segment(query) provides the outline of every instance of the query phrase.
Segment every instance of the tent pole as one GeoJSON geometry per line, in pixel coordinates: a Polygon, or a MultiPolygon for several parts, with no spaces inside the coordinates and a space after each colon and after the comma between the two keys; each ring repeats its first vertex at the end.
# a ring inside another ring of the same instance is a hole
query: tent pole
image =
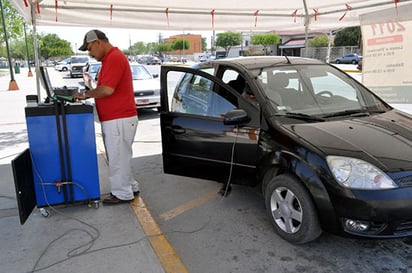
{"type": "Polygon", "coordinates": [[[11,59],[9,43],[8,42],[8,38],[5,19],[3,8],[2,0],[0,0],[0,4],[2,20],[3,27],[5,40],[7,53],[9,65],[10,75],[11,79],[9,83],[9,89],[8,87],[9,92],[10,90],[14,91],[15,90],[19,90],[19,88],[16,81],[15,80],[13,70],[12,59],[11,59]]]}
{"type": "Polygon", "coordinates": [[[35,64],[36,78],[36,82],[37,94],[39,101],[41,100],[40,93],[40,84],[39,79],[40,75],[39,70],[39,62],[38,43],[37,39],[36,22],[35,10],[37,2],[37,1],[32,2],[30,1],[31,8],[31,12],[33,31],[33,40],[34,54],[35,64]]]}
{"type": "Polygon", "coordinates": [[[308,10],[306,0],[303,0],[303,2],[305,13],[305,24],[304,22],[305,28],[305,41],[304,56],[302,57],[306,57],[307,48],[308,46],[308,32],[310,21],[309,13],[308,10]]]}

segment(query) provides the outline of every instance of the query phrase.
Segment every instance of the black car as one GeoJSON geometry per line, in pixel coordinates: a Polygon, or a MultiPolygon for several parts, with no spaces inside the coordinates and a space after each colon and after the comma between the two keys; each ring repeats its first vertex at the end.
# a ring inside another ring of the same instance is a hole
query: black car
{"type": "Polygon", "coordinates": [[[298,244],[315,240],[323,230],[339,234],[373,238],[392,238],[412,235],[412,116],[393,108],[349,75],[330,65],[317,60],[275,56],[226,59],[197,64],[191,67],[161,66],[161,125],[164,173],[214,180],[222,183],[229,190],[232,183],[252,186],[261,185],[268,214],[272,220],[276,232],[287,241],[298,244]],[[178,83],[168,97],[169,89],[174,87],[168,78],[181,73],[178,83]]]}

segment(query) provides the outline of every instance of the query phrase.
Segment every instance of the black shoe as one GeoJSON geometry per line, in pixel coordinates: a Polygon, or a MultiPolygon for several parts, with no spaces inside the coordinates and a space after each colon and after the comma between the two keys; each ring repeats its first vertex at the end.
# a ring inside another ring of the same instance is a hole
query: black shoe
{"type": "Polygon", "coordinates": [[[140,192],[139,189],[138,191],[134,191],[133,194],[135,196],[139,196],[140,192]]]}
{"type": "Polygon", "coordinates": [[[104,205],[115,205],[120,204],[129,203],[135,199],[127,200],[123,200],[116,197],[115,195],[111,194],[110,195],[110,196],[102,201],[104,205]]]}
{"type": "Polygon", "coordinates": [[[223,196],[223,197],[227,197],[231,191],[232,188],[231,185],[223,184],[221,188],[218,193],[219,194],[223,196]]]}

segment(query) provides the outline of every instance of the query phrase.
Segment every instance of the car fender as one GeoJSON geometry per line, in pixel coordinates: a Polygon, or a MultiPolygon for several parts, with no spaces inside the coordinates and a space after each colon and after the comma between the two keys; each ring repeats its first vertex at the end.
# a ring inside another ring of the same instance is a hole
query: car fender
{"type": "Polygon", "coordinates": [[[330,230],[339,230],[340,228],[339,220],[336,216],[334,208],[330,199],[330,196],[325,186],[320,177],[319,173],[302,158],[298,155],[287,151],[281,150],[267,155],[263,158],[263,160],[259,165],[264,167],[260,170],[266,174],[262,178],[262,189],[264,189],[272,177],[284,173],[288,173],[296,177],[303,184],[310,194],[317,210],[319,217],[321,226],[325,229],[330,230]]]}

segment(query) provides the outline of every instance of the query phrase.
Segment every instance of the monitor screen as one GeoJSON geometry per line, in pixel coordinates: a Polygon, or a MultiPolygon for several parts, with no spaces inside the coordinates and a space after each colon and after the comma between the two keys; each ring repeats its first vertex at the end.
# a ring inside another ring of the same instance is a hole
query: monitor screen
{"type": "Polygon", "coordinates": [[[47,67],[43,66],[41,66],[39,67],[41,76],[41,81],[43,86],[46,91],[48,98],[51,99],[54,97],[54,92],[50,79],[47,69],[47,67]]]}

